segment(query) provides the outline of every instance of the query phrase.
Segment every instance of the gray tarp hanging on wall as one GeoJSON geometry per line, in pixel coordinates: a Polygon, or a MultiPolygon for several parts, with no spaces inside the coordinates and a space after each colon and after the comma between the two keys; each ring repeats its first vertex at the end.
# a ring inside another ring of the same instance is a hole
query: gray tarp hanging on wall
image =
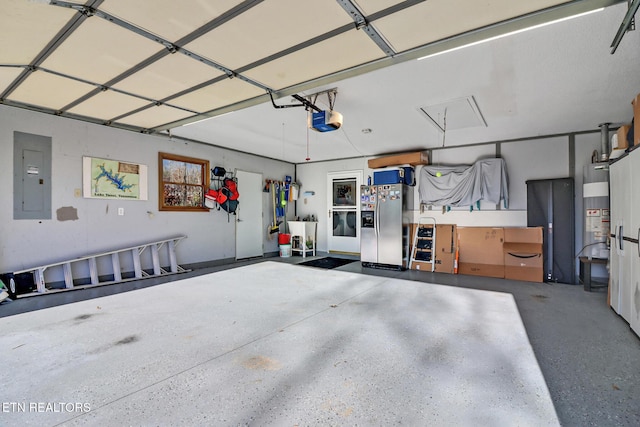
{"type": "Polygon", "coordinates": [[[508,185],[505,160],[500,158],[491,158],[477,161],[473,165],[449,166],[423,166],[420,173],[419,182],[419,193],[421,203],[439,206],[472,206],[481,200],[488,201],[497,204],[504,199],[504,206],[508,209],[508,185]]]}

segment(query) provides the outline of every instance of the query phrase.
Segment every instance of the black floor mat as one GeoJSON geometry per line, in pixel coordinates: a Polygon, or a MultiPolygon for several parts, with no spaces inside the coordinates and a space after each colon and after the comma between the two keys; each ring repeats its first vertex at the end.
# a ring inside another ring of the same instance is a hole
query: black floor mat
{"type": "Polygon", "coordinates": [[[339,258],[329,257],[322,258],[313,260],[300,263],[297,265],[302,265],[327,269],[331,269],[355,262],[358,260],[339,258]]]}

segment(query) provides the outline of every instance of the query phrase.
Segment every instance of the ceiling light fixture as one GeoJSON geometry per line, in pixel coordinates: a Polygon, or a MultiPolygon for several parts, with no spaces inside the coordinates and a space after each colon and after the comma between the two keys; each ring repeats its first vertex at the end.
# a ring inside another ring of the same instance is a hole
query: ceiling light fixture
{"type": "Polygon", "coordinates": [[[229,111],[229,112],[221,114],[216,116],[204,118],[203,119],[188,123],[182,125],[182,127],[188,126],[201,123],[206,121],[224,116],[228,115],[234,112],[235,111],[229,111]]]}
{"type": "Polygon", "coordinates": [[[426,55],[417,59],[418,61],[454,51],[488,42],[527,31],[543,27],[557,23],[599,12],[604,10],[604,7],[554,20],[524,28],[484,39],[460,46],[426,55]]]}

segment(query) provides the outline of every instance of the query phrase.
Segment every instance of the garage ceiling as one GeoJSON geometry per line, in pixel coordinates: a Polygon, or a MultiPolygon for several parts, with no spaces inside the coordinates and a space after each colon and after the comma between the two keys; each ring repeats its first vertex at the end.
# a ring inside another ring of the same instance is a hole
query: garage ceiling
{"type": "MultiPolygon", "coordinates": [[[[474,99],[488,126],[473,139],[462,133],[458,143],[481,142],[486,138],[528,136],[496,131],[504,117],[492,116],[498,99],[513,111],[528,101],[517,98],[536,94],[519,94],[514,76],[527,62],[515,45],[500,45],[503,39],[465,49],[466,63],[458,51],[420,61],[416,59],[561,18],[608,7],[607,21],[588,31],[606,34],[599,42],[607,47],[626,11],[626,3],[614,0],[557,1],[467,0],[325,0],[217,1],[127,0],[55,1],[1,0],[0,33],[4,42],[0,47],[0,101],[5,104],[140,132],[166,134],[299,163],[306,159],[319,160],[438,147],[442,131],[427,122],[420,108],[447,104],[456,99],[474,99]],[[289,95],[300,94],[323,103],[323,95],[313,98],[314,93],[337,87],[335,107],[346,118],[342,130],[309,136],[304,108],[273,109],[270,92],[280,106],[296,104],[289,95]],[[455,80],[442,81],[441,71],[449,69],[467,69],[467,78],[454,72],[455,80]],[[403,110],[403,116],[387,124],[375,115],[392,118],[394,110],[403,110]],[[448,86],[448,93],[422,89],[424,85],[448,86]],[[402,136],[408,126],[424,137],[402,136]],[[405,123],[407,111],[421,124],[405,123]],[[375,120],[368,125],[363,115],[367,115],[375,120]],[[504,58],[495,46],[506,49],[504,58]],[[457,67],[446,62],[456,57],[457,67]]],[[[637,47],[625,50],[624,42],[617,54],[621,61],[632,61],[637,76],[637,47]]],[[[609,86],[608,92],[627,90],[598,79],[588,84],[609,86]]],[[[592,26],[595,18],[581,18],[577,24],[556,24],[592,26]]],[[[552,46],[545,53],[549,59],[557,59],[552,46]]],[[[629,77],[629,85],[640,87],[637,77],[629,77]]],[[[553,68],[554,64],[528,64],[532,67],[553,68]]],[[[574,45],[571,52],[583,52],[584,46],[574,45]]],[[[533,91],[562,89],[555,85],[533,91]]],[[[560,48],[567,37],[554,40],[560,48]]],[[[547,32],[538,32],[542,44],[547,32]]],[[[634,95],[620,101],[626,106],[634,95]]],[[[530,54],[539,54],[539,49],[531,48],[530,54]]],[[[571,73],[589,72],[578,68],[571,73]]],[[[521,43],[531,42],[529,35],[521,43]]]]}

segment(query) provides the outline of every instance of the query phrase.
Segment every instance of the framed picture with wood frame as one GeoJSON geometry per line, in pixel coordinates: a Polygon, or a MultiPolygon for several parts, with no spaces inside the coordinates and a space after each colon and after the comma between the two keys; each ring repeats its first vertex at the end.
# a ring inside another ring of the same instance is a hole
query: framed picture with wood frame
{"type": "Polygon", "coordinates": [[[204,197],[210,186],[209,161],[195,158],[159,152],[159,211],[210,211],[204,204],[204,197]]]}

